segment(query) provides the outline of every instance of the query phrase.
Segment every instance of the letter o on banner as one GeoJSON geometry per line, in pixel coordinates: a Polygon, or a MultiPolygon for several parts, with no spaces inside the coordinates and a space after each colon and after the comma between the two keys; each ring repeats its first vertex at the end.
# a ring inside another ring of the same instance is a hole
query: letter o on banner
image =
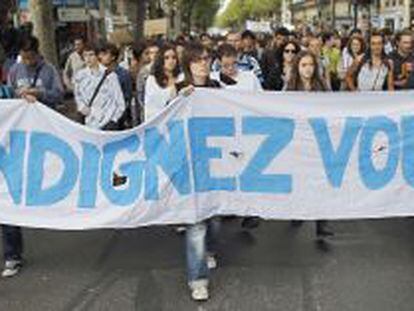
{"type": "Polygon", "coordinates": [[[375,117],[367,120],[362,132],[359,147],[359,170],[361,178],[364,184],[368,189],[375,190],[385,187],[394,177],[399,163],[400,147],[400,138],[397,124],[392,120],[386,117],[375,117]],[[384,152],[388,152],[386,164],[382,169],[377,169],[373,161],[376,156],[380,156],[384,152]],[[374,148],[373,144],[376,136],[382,132],[388,137],[388,146],[382,144],[374,148]]]}

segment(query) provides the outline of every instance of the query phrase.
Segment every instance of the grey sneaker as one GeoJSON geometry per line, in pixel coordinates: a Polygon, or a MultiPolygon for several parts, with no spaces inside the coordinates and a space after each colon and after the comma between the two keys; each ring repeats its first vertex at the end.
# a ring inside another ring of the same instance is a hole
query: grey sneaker
{"type": "Polygon", "coordinates": [[[196,280],[198,281],[194,281],[189,284],[191,292],[191,298],[196,301],[205,301],[209,299],[208,285],[208,281],[206,280],[196,280]]]}
{"type": "Polygon", "coordinates": [[[4,268],[1,274],[2,277],[5,278],[13,277],[19,273],[22,266],[22,261],[20,260],[7,260],[5,263],[4,268]]]}

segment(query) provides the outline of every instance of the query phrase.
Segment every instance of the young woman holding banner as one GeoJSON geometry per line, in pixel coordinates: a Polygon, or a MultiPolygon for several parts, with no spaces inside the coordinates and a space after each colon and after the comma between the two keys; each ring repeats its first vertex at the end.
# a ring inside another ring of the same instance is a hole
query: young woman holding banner
{"type": "MultiPolygon", "coordinates": [[[[209,269],[215,268],[217,264],[214,254],[215,243],[220,224],[219,219],[214,218],[188,226],[186,232],[186,253],[188,282],[191,292],[192,299],[199,301],[209,299],[208,284],[209,269]]],[[[184,52],[182,65],[184,73],[184,81],[177,84],[177,91],[182,94],[187,95],[191,93],[195,87],[216,88],[220,88],[220,82],[210,79],[210,73],[211,57],[207,49],[197,42],[189,45],[184,52]]]]}
{"type": "MultiPolygon", "coordinates": [[[[290,79],[284,89],[286,91],[318,92],[330,91],[325,81],[320,76],[319,70],[317,70],[318,63],[316,57],[312,53],[304,51],[299,53],[295,58],[290,79]]],[[[320,220],[316,222],[316,233],[318,240],[334,234],[327,229],[327,221],[320,220]]],[[[304,222],[300,221],[292,221],[292,226],[299,226],[304,222]]]]}

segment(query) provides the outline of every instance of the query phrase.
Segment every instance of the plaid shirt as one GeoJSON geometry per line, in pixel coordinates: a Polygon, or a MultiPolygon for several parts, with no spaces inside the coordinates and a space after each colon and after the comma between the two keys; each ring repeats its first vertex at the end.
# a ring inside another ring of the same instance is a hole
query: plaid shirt
{"type": "MultiPolygon", "coordinates": [[[[253,57],[251,55],[245,54],[241,54],[238,58],[237,63],[237,67],[239,71],[251,71],[254,73],[261,83],[263,83],[264,79],[261,68],[258,61],[253,57]]],[[[218,72],[221,70],[220,66],[220,62],[217,60],[213,62],[212,67],[212,71],[214,72],[218,72]]]]}

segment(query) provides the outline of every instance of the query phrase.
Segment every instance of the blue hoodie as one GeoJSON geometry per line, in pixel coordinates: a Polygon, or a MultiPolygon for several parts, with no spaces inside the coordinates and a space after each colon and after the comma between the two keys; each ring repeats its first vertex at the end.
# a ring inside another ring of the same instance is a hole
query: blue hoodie
{"type": "Polygon", "coordinates": [[[44,104],[54,109],[58,103],[62,101],[64,93],[60,77],[56,69],[52,65],[45,62],[41,59],[35,67],[28,66],[22,63],[15,63],[10,70],[8,77],[8,84],[15,92],[22,87],[31,87],[37,70],[40,70],[35,87],[41,91],[41,96],[37,99],[44,104]]]}

